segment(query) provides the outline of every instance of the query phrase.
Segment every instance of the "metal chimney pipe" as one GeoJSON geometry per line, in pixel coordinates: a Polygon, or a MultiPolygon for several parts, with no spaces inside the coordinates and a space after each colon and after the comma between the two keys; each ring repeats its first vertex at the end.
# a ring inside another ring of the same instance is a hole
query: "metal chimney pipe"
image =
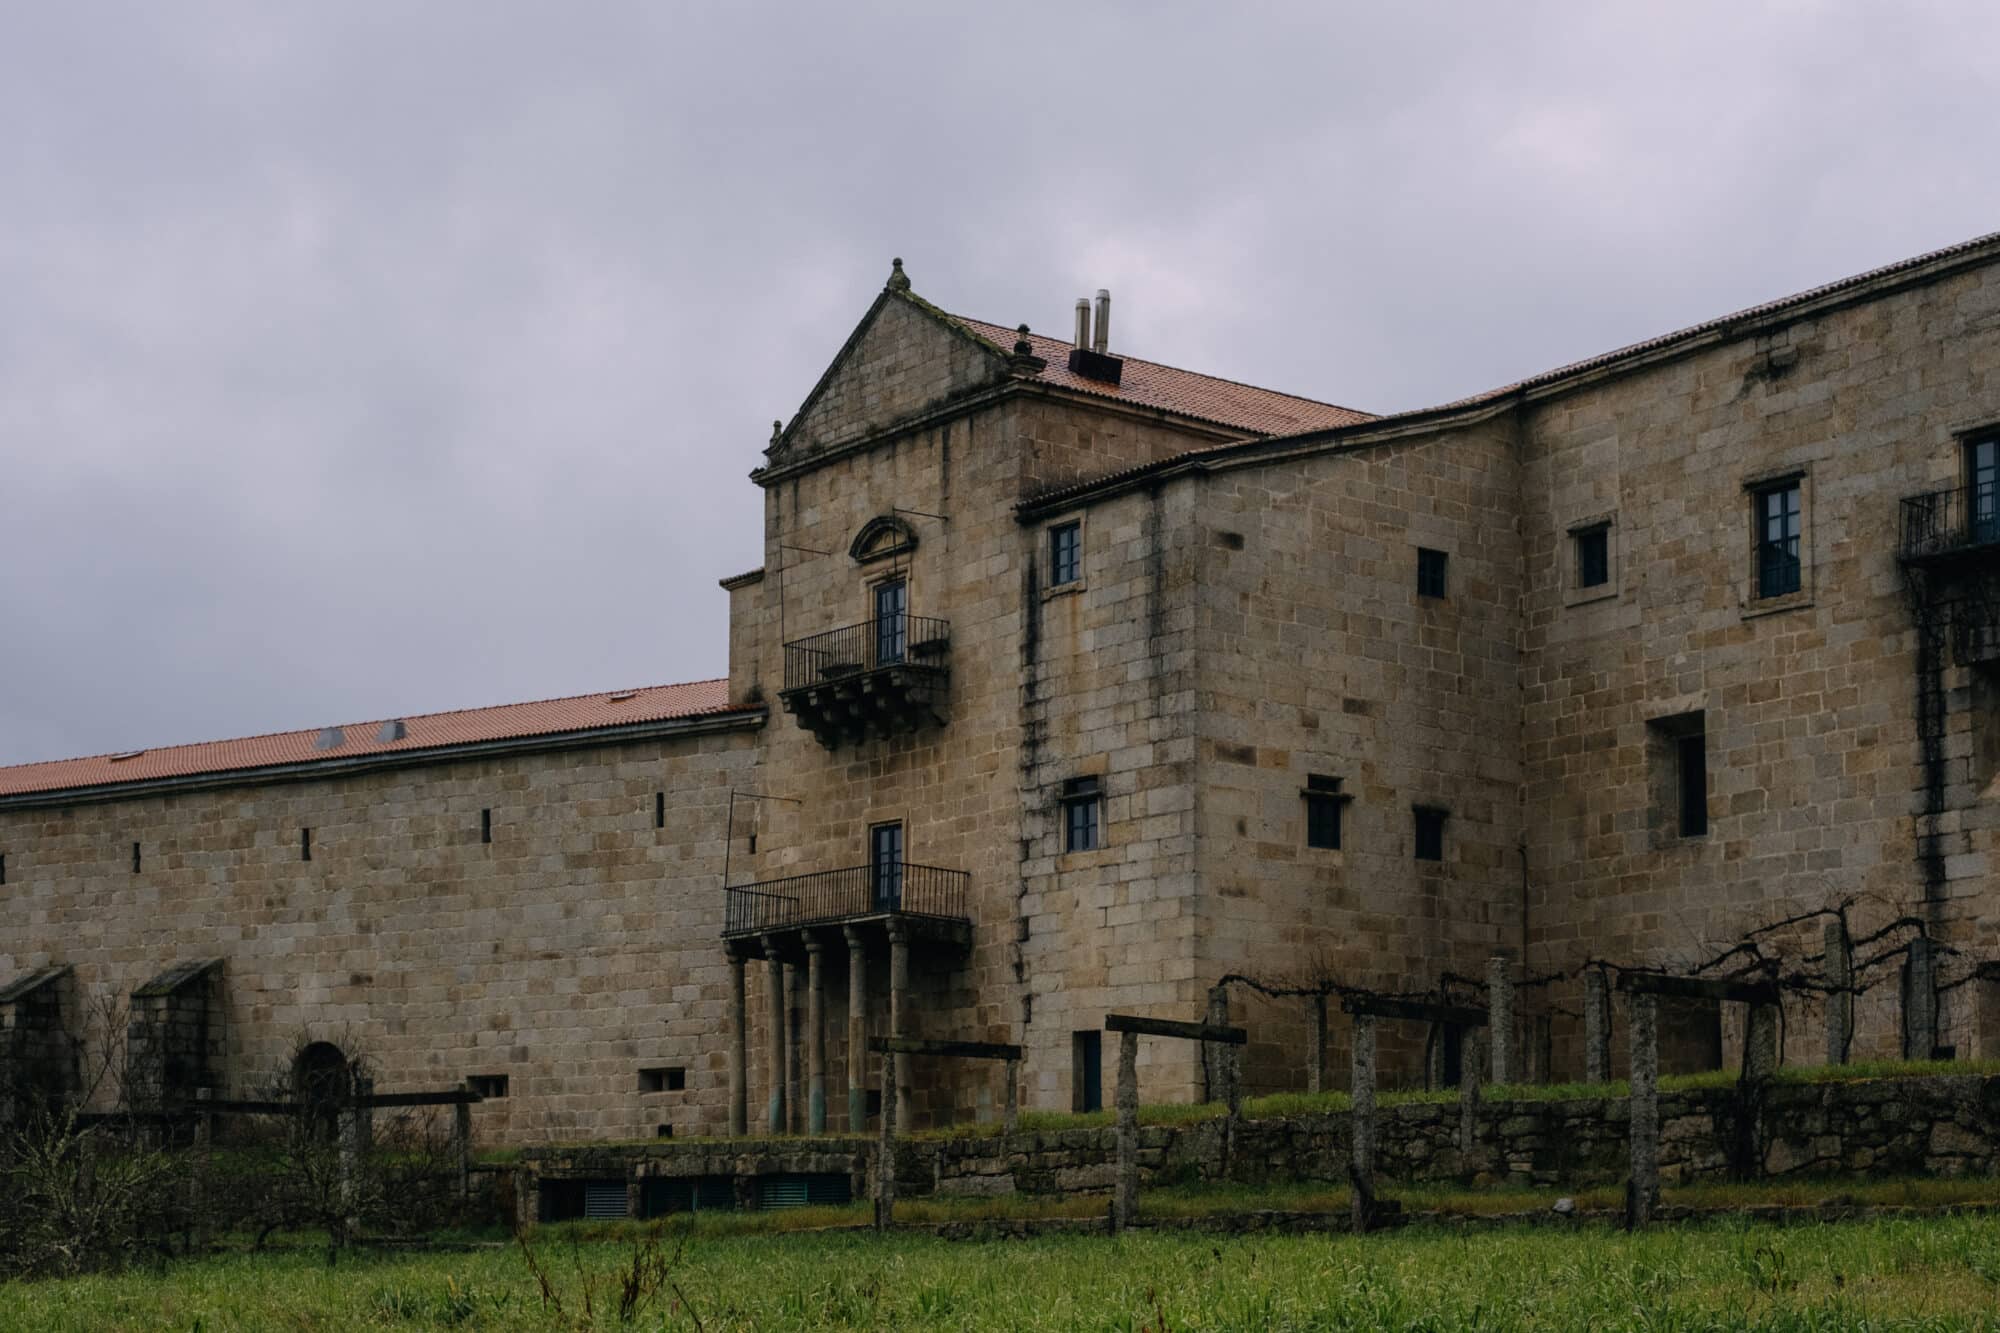
{"type": "Polygon", "coordinates": [[[1098,353],[1108,353],[1108,336],[1110,305],[1110,294],[1107,289],[1099,289],[1096,295],[1096,313],[1093,348],[1098,353]]]}
{"type": "Polygon", "coordinates": [[[1088,298],[1077,298],[1075,316],[1076,320],[1075,347],[1084,348],[1089,345],[1091,316],[1090,303],[1088,298]]]}

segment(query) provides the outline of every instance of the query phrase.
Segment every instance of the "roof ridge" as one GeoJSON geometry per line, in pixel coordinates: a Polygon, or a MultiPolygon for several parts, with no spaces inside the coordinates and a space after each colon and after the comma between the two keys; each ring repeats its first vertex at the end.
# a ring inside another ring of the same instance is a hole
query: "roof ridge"
{"type": "MultiPolygon", "coordinates": [[[[1181,374],[1193,376],[1257,392],[1347,412],[1373,419],[1377,414],[1336,403],[1206,372],[1193,370],[1148,358],[1116,353],[1120,360],[1132,361],[1181,374]]],[[[1074,350],[1077,344],[1054,336],[1036,333],[1031,329],[1028,336],[1074,350]]],[[[953,320],[978,324],[995,329],[1007,327],[974,317],[945,312],[953,320]]]]}
{"type": "MultiPolygon", "coordinates": [[[[354,721],[295,727],[241,735],[171,743],[84,755],[67,755],[56,758],[0,764],[0,774],[28,768],[112,760],[122,756],[148,755],[171,751],[251,742],[305,734],[334,727],[342,729],[363,728],[389,721],[417,721],[513,708],[532,707],[572,702],[597,696],[625,693],[624,688],[580,692],[569,695],[418,713],[395,713],[354,721]]],[[[635,694],[652,691],[728,683],[727,676],[688,681],[633,687],[630,692],[635,694]]]]}

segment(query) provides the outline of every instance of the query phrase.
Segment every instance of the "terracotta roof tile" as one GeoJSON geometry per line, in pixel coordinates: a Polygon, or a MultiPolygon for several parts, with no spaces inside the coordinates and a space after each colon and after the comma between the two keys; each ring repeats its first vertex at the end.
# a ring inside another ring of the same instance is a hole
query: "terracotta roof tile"
{"type": "MultiPolygon", "coordinates": [[[[1260,434],[1284,434],[1356,424],[1373,418],[1367,413],[1125,356],[1121,382],[1115,385],[1078,376],[1067,368],[1071,343],[1030,333],[1034,354],[1048,363],[1038,379],[1066,389],[1168,411],[1260,434]]],[[[1011,351],[1019,336],[1017,330],[951,314],[949,318],[1005,352],[1011,351]]]]}
{"type": "Polygon", "coordinates": [[[385,718],[337,727],[341,743],[319,749],[322,728],[0,768],[0,797],[410,752],[494,741],[619,727],[649,722],[758,711],[755,707],[731,708],[725,678],[405,717],[401,739],[378,740],[385,718]]]}

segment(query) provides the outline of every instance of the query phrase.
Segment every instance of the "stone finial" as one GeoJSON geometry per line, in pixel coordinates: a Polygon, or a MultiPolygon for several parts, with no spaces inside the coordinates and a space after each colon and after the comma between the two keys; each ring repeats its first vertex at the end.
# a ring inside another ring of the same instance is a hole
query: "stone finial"
{"type": "Polygon", "coordinates": [[[1015,373],[1025,376],[1039,374],[1046,366],[1046,361],[1035,356],[1029,336],[1030,330],[1028,325],[1024,323],[1017,327],[1017,339],[1013,345],[1009,361],[1015,373]]]}
{"type": "Polygon", "coordinates": [[[911,285],[910,281],[903,269],[903,260],[898,256],[892,260],[892,272],[886,284],[887,290],[904,291],[910,290],[911,285]]]}
{"type": "Polygon", "coordinates": [[[775,446],[780,441],[783,429],[781,421],[774,420],[772,424],[772,430],[770,439],[770,443],[775,446]]]}
{"type": "Polygon", "coordinates": [[[1017,327],[1018,338],[1014,345],[1013,350],[1016,355],[1023,356],[1032,355],[1033,349],[1029,338],[1030,328],[1025,322],[1017,327]]]}

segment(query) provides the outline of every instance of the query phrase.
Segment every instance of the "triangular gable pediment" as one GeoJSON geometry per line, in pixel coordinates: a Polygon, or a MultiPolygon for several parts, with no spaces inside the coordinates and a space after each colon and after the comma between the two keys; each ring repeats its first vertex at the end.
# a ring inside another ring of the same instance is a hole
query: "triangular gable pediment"
{"type": "Polygon", "coordinates": [[[1009,364],[1003,351],[905,290],[890,287],[878,297],[790,423],[777,436],[767,453],[772,464],[791,462],[878,433],[1005,379],[1009,364]]]}

